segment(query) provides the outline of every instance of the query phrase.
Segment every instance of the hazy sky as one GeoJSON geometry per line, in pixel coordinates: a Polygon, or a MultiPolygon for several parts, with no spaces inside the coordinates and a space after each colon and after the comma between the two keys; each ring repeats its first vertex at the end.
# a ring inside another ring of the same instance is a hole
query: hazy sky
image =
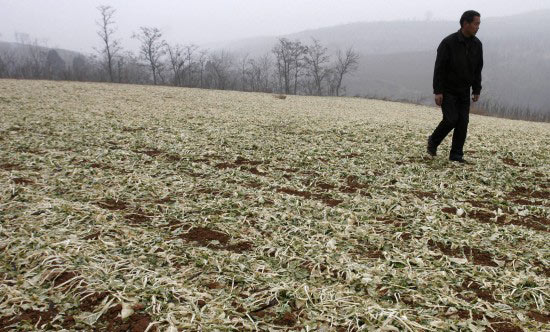
{"type": "Polygon", "coordinates": [[[400,20],[423,20],[429,17],[433,19],[458,20],[463,10],[472,9],[480,11],[483,17],[504,16],[533,10],[550,8],[550,0],[460,0],[278,0],[92,0],[0,0],[0,41],[14,41],[15,32],[26,33],[50,46],[88,52],[100,44],[95,23],[99,18],[97,5],[109,5],[116,9],[115,18],[118,28],[116,36],[126,48],[135,49],[137,43],[129,37],[141,26],[153,26],[161,29],[168,42],[205,44],[265,35],[282,35],[309,29],[361,21],[400,20]]]}

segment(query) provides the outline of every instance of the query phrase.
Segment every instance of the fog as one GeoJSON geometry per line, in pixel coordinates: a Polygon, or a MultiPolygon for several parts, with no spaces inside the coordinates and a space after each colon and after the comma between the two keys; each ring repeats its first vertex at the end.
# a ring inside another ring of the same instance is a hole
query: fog
{"type": "Polygon", "coordinates": [[[483,18],[509,15],[550,7],[547,0],[500,1],[496,0],[475,1],[419,0],[415,1],[405,0],[292,0],[265,1],[251,0],[162,0],[152,1],[140,0],[126,1],[118,0],[104,1],[90,0],[85,1],[65,0],[0,0],[0,41],[15,41],[15,33],[25,33],[47,46],[91,53],[94,47],[100,45],[95,22],[99,17],[97,9],[98,5],[109,5],[116,9],[115,19],[118,30],[116,35],[122,42],[123,47],[133,50],[137,49],[137,42],[129,37],[141,26],[152,26],[161,29],[167,41],[181,43],[193,43],[203,46],[258,36],[278,36],[316,28],[363,21],[412,20],[457,20],[463,11],[473,9],[480,11],[483,18]]]}

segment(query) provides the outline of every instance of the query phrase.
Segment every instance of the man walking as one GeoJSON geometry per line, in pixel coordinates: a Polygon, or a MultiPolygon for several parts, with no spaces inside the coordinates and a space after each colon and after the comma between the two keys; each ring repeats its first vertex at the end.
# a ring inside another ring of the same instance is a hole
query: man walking
{"type": "Polygon", "coordinates": [[[428,139],[427,152],[432,156],[436,156],[437,148],[445,137],[454,129],[449,160],[464,163],[463,148],[466,137],[469,119],[470,99],[470,88],[472,88],[472,101],[477,102],[481,91],[481,73],[483,65],[482,42],[475,36],[480,27],[480,14],[472,10],[464,12],[460,20],[461,29],[443,39],[438,48],[434,71],[433,84],[436,105],[441,106],[443,115],[443,119],[428,139]]]}

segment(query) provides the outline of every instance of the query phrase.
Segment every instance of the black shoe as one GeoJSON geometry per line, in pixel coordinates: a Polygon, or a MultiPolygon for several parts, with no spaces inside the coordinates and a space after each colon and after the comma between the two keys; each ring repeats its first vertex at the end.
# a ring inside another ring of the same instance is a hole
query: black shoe
{"type": "Polygon", "coordinates": [[[431,141],[431,137],[432,136],[428,137],[427,148],[427,152],[430,156],[435,157],[437,154],[437,147],[434,146],[431,141]]]}
{"type": "Polygon", "coordinates": [[[469,162],[462,158],[449,158],[450,161],[456,162],[464,164],[469,164],[469,162]]]}

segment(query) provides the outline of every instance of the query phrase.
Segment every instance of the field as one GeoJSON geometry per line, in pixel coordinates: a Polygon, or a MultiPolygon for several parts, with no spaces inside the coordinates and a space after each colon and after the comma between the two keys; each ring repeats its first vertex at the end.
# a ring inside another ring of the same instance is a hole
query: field
{"type": "Polygon", "coordinates": [[[447,161],[450,137],[445,140],[434,160],[425,155],[426,137],[440,120],[440,111],[430,107],[361,99],[288,96],[285,100],[274,95],[162,87],[35,81],[0,80],[0,331],[61,330],[142,331],[428,331],[550,331],[550,124],[471,116],[465,156],[471,163],[464,165],[447,161]]]}

